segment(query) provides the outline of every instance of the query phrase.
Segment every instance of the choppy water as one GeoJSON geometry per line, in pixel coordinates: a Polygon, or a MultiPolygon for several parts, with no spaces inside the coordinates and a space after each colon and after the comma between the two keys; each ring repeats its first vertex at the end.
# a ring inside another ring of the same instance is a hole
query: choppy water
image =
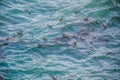
{"type": "Polygon", "coordinates": [[[0,80],[120,80],[120,0],[0,0],[0,80]]]}

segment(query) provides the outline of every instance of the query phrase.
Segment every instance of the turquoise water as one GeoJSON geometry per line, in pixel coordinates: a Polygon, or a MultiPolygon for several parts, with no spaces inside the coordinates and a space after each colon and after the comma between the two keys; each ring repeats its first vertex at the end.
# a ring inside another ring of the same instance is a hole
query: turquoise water
{"type": "Polygon", "coordinates": [[[120,80],[120,0],[0,0],[0,80],[120,80]]]}

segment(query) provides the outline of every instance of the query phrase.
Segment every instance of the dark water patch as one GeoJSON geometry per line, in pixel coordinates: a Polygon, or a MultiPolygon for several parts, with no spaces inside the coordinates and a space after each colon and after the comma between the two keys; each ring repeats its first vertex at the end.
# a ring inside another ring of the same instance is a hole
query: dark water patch
{"type": "Polygon", "coordinates": [[[11,7],[4,2],[5,1],[0,1],[0,7],[2,8],[6,8],[4,9],[9,8],[11,7]]]}
{"type": "Polygon", "coordinates": [[[0,16],[1,20],[9,23],[16,24],[18,23],[12,18],[7,16],[1,15],[0,16]]]}
{"type": "Polygon", "coordinates": [[[4,21],[0,21],[0,26],[6,26],[6,23],[4,21]]]}
{"type": "Polygon", "coordinates": [[[115,26],[119,28],[120,21],[120,17],[118,16],[113,16],[115,17],[111,17],[109,21],[110,23],[110,25],[117,25],[115,26]]]}
{"type": "Polygon", "coordinates": [[[23,11],[18,9],[11,9],[13,10],[8,10],[9,13],[13,14],[17,14],[18,15],[23,13],[23,11]]]}
{"type": "Polygon", "coordinates": [[[1,37],[5,37],[9,34],[4,31],[0,31],[0,35],[1,37]]]}
{"type": "Polygon", "coordinates": [[[10,66],[5,62],[0,62],[0,66],[1,70],[3,68],[8,68],[10,66]]]}

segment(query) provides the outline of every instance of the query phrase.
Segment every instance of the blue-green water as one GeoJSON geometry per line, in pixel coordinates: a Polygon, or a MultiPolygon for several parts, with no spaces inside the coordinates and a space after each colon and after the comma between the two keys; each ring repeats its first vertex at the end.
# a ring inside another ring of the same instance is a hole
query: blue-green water
{"type": "Polygon", "coordinates": [[[0,80],[120,80],[120,0],[0,0],[0,80]]]}

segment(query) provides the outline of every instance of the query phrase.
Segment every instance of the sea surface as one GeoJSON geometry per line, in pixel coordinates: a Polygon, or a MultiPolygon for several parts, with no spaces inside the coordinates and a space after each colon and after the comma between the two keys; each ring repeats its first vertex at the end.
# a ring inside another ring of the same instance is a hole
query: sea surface
{"type": "Polygon", "coordinates": [[[120,80],[120,0],[0,0],[0,80],[120,80]]]}

